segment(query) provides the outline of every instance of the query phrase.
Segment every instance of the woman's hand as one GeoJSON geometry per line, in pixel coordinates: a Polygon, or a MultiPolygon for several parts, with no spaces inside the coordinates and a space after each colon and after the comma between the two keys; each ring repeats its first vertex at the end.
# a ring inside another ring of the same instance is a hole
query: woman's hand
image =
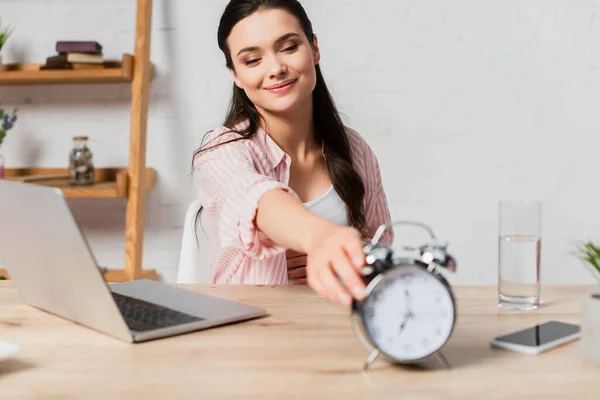
{"type": "Polygon", "coordinates": [[[358,230],[352,227],[340,226],[332,224],[322,230],[312,239],[311,243],[307,248],[307,280],[309,285],[315,292],[331,301],[345,305],[350,305],[353,297],[359,301],[364,299],[365,286],[359,273],[359,269],[365,265],[365,258],[360,234],[358,230]]]}
{"type": "Polygon", "coordinates": [[[288,279],[292,280],[295,285],[303,285],[307,283],[307,279],[306,270],[307,259],[306,254],[295,251],[289,248],[286,252],[287,265],[288,273],[288,279]]]}
{"type": "Polygon", "coordinates": [[[363,300],[365,287],[358,270],[364,266],[365,260],[360,232],[352,227],[336,225],[330,221],[311,212],[300,202],[298,198],[283,190],[269,190],[260,199],[256,216],[254,222],[259,229],[280,246],[307,254],[307,264],[306,269],[308,285],[316,292],[332,301],[347,305],[351,304],[352,297],[358,300],[363,300]]]}

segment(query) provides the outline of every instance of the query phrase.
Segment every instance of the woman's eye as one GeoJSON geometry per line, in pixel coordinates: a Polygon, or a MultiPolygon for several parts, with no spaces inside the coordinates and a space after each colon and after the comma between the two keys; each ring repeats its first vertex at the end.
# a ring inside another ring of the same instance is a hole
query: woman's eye
{"type": "Polygon", "coordinates": [[[260,60],[258,59],[250,59],[252,60],[247,60],[243,63],[247,66],[255,64],[260,60]]]}
{"type": "Polygon", "coordinates": [[[288,46],[283,49],[283,51],[293,51],[297,49],[298,47],[297,43],[292,45],[288,46]]]}

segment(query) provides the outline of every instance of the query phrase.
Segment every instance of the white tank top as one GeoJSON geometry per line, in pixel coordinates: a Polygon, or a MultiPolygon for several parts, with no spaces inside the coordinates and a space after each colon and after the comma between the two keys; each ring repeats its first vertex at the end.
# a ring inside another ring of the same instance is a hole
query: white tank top
{"type": "Polygon", "coordinates": [[[303,204],[312,212],[339,225],[348,225],[347,213],[347,209],[346,205],[334,189],[332,185],[327,192],[317,198],[303,204]]]}

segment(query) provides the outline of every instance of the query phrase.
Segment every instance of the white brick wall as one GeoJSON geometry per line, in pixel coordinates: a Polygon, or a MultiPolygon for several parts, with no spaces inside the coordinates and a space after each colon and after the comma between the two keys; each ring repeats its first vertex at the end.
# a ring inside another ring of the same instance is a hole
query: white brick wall
{"type": "MultiPolygon", "coordinates": [[[[438,235],[451,242],[460,270],[449,279],[456,284],[496,283],[497,200],[508,197],[538,198],[544,201],[542,278],[544,283],[587,283],[594,282],[570,254],[572,240],[600,239],[597,173],[600,163],[595,146],[600,144],[597,106],[600,102],[600,26],[597,21],[598,1],[499,1],[457,0],[452,2],[388,0],[304,0],[322,48],[322,66],[329,85],[348,124],[360,131],[378,154],[393,218],[416,219],[432,224],[438,235]]],[[[157,188],[148,196],[144,268],[157,268],[168,282],[174,279],[178,262],[180,234],[186,207],[194,194],[189,171],[191,154],[205,132],[222,122],[232,84],[216,42],[216,28],[226,0],[155,0],[152,36],[152,58],[156,71],[150,107],[147,160],[158,172],[157,188]]],[[[127,85],[103,86],[46,86],[0,87],[0,102],[21,107],[22,119],[1,148],[11,166],[65,166],[73,135],[89,134],[97,166],[125,165],[128,157],[129,89],[127,85]]],[[[2,0],[0,17],[18,27],[3,54],[6,61],[40,62],[53,53],[56,39],[95,39],[102,43],[108,58],[133,51],[135,1],[121,0],[2,0]]],[[[124,262],[123,218],[125,207],[123,201],[76,200],[70,202],[101,264],[121,269],[124,262]]]]}

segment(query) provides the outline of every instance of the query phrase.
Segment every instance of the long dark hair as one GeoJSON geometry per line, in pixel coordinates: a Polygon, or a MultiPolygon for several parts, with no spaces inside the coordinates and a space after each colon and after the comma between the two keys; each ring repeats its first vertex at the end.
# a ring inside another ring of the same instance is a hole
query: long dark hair
{"type": "MultiPolygon", "coordinates": [[[[352,155],[345,128],[324,80],[319,64],[316,64],[316,85],[313,91],[313,122],[316,142],[322,145],[330,179],[334,188],[346,205],[348,221],[366,237],[371,233],[366,225],[363,201],[365,193],[365,186],[360,176],[355,169],[352,162],[352,155]]],[[[227,43],[227,39],[235,25],[241,20],[260,10],[269,9],[281,9],[287,11],[298,19],[307,38],[312,44],[314,36],[312,24],[298,0],[231,0],[223,12],[218,30],[218,44],[226,59],[226,66],[233,70],[234,66],[227,43]]],[[[234,83],[232,96],[228,111],[223,125],[232,130],[241,123],[243,127],[234,131],[240,137],[220,143],[217,146],[234,141],[253,138],[260,127],[261,116],[245,92],[234,83]]],[[[194,158],[204,151],[214,148],[203,145],[194,152],[194,158]]],[[[196,216],[196,222],[202,210],[202,206],[196,216]]]]}

